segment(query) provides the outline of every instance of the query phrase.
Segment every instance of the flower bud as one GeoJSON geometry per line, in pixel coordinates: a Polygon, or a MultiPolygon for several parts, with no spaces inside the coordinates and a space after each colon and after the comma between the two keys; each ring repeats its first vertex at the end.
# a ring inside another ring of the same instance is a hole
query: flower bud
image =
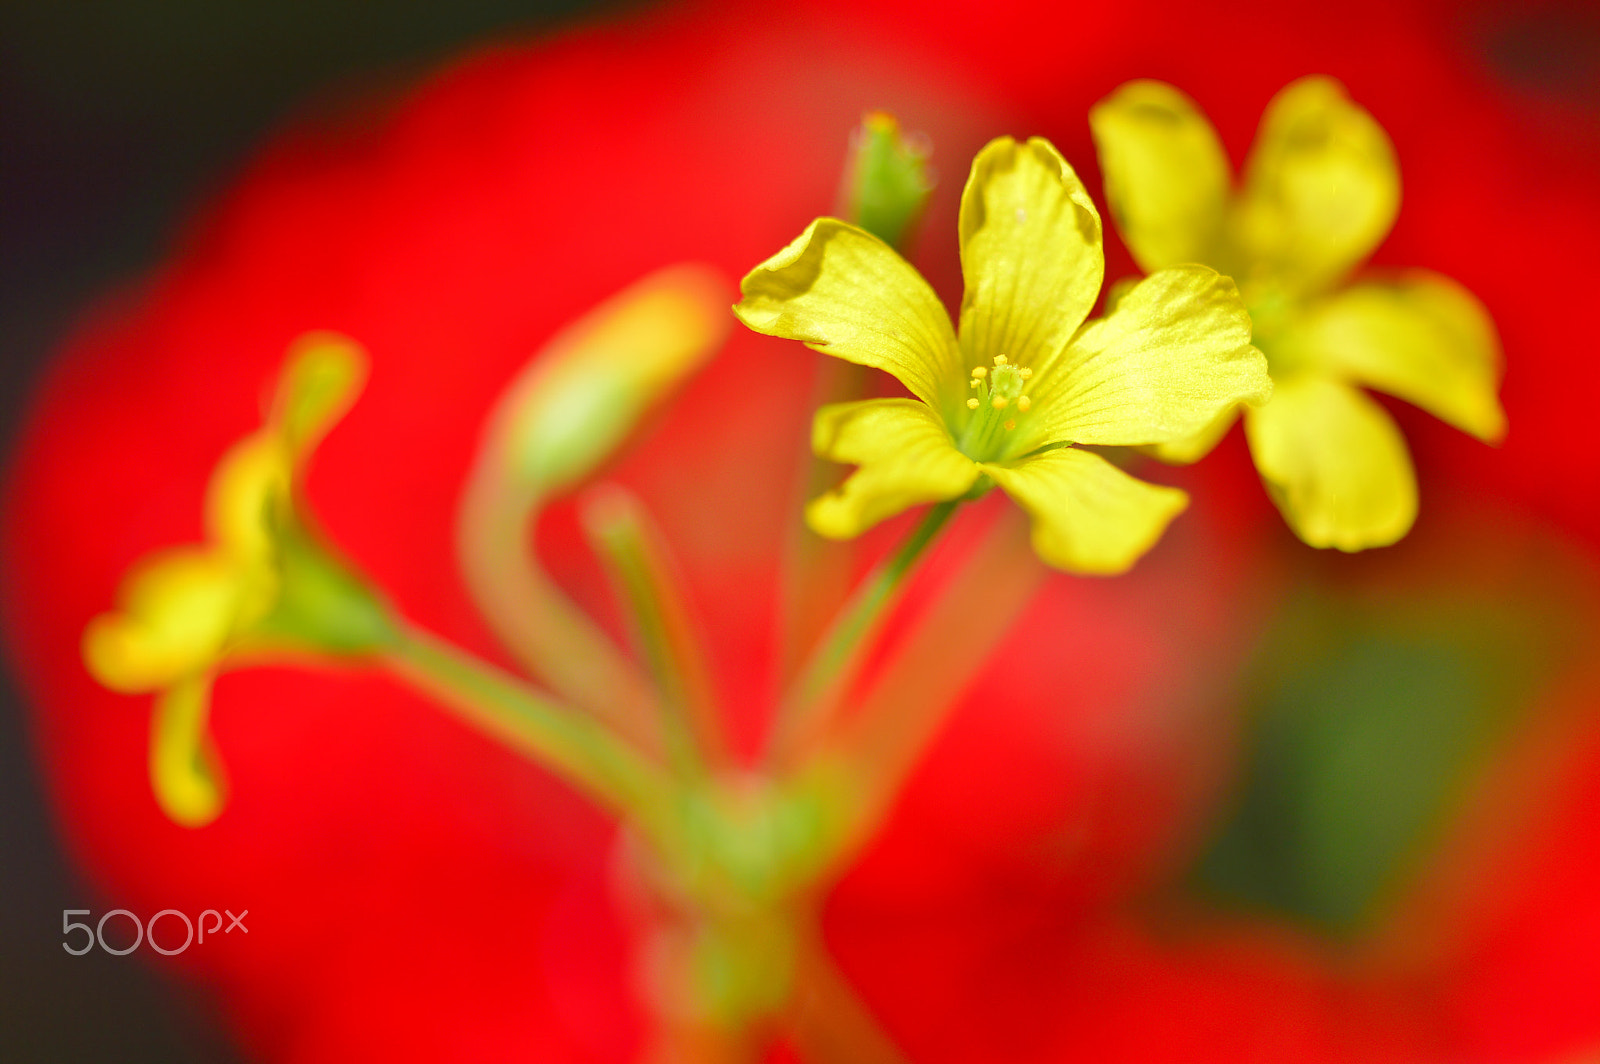
{"type": "Polygon", "coordinates": [[[497,450],[505,487],[535,499],[551,496],[580,483],[617,452],[641,421],[719,349],[729,323],[727,290],[722,278],[705,266],[683,265],[660,270],[624,291],[560,333],[503,396],[488,429],[488,447],[497,450]]]}
{"type": "Polygon", "coordinates": [[[852,137],[851,153],[841,194],[845,218],[903,252],[913,227],[920,217],[934,183],[928,160],[930,149],[925,137],[905,134],[894,116],[882,111],[867,113],[852,137]]]}

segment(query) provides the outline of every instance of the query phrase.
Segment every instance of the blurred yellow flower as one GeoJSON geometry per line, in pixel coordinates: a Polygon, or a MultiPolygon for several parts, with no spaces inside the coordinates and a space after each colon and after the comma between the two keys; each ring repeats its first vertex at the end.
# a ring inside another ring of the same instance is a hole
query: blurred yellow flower
{"type": "Polygon", "coordinates": [[[152,724],[150,755],[151,782],[163,810],[177,823],[198,827],[214,818],[222,806],[223,774],[206,726],[212,677],[228,660],[267,650],[297,648],[358,650],[387,638],[386,613],[348,572],[315,545],[294,501],[302,470],[316,444],[348,408],[365,377],[365,355],[344,338],[317,333],[302,339],[288,356],[265,427],[233,446],[217,465],[208,488],[205,511],[208,543],[160,551],[137,562],[119,587],[117,610],[93,618],[84,632],[82,651],[88,671],[104,686],[123,693],[158,692],[152,724]]]}
{"type": "MultiPolygon", "coordinates": [[[[1258,470],[1293,531],[1312,546],[1356,550],[1393,543],[1407,533],[1417,513],[1417,490],[1408,450],[1393,419],[1358,386],[1370,386],[1411,402],[1484,441],[1499,441],[1506,424],[1497,396],[1501,368],[1498,341],[1488,314],[1468,292],[1446,277],[1420,270],[1349,284],[1344,279],[1387,235],[1399,207],[1399,180],[1393,149],[1383,129],[1330,78],[1309,76],[1286,87],[1268,105],[1239,190],[1233,190],[1230,165],[1212,126],[1189,98],[1164,82],[1136,81],[1124,85],[1090,112],[1112,215],[1140,267],[1151,273],[1185,262],[1204,262],[1237,279],[1276,386],[1272,402],[1244,412],[1246,435],[1258,470]]],[[[1192,437],[1150,448],[1164,460],[1188,463],[1210,451],[1238,414],[1231,409],[1192,437]]]]}
{"type": "Polygon", "coordinates": [[[799,340],[829,355],[890,372],[916,397],[840,403],[817,411],[812,446],[819,457],[860,466],[841,486],[810,503],[806,520],[820,535],[846,539],[916,504],[955,499],[998,483],[1032,518],[1033,548],[1052,567],[1088,573],[1121,573],[1150,548],[1187,500],[1183,492],[1138,481],[1096,454],[1070,446],[1155,444],[1189,437],[1236,403],[1260,403],[1272,393],[1263,357],[1250,343],[1250,322],[1233,282],[1207,267],[1191,265],[1160,271],[1128,290],[1108,317],[1083,324],[1100,291],[1104,269],[1101,219],[1077,176],[1048,141],[999,138],[978,153],[961,201],[959,232],[965,287],[958,332],[927,282],[884,242],[855,226],[824,217],[743,280],[736,315],[754,331],[799,340]]]}

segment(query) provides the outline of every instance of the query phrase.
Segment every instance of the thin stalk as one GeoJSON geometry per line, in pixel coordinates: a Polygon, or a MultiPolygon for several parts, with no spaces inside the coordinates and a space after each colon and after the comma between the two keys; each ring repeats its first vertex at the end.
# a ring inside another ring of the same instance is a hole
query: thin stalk
{"type": "MultiPolygon", "coordinates": [[[[846,601],[850,591],[857,544],[829,542],[816,534],[799,517],[806,503],[838,485],[841,469],[837,463],[823,461],[813,456],[808,431],[799,459],[800,475],[795,478],[796,493],[792,508],[795,519],[787,525],[780,569],[780,675],[785,682],[792,680],[804,663],[804,655],[825,633],[828,623],[846,601]]],[[[811,408],[863,398],[867,393],[870,369],[838,359],[826,358],[819,361],[811,408]]]]}
{"type": "Polygon", "coordinates": [[[660,839],[657,822],[670,784],[657,767],[593,718],[547,698],[510,675],[430,633],[407,625],[383,662],[398,677],[436,699],[477,730],[523,754],[560,777],[615,816],[660,839]]]}
{"type": "Polygon", "coordinates": [[[665,540],[635,496],[614,484],[591,492],[582,509],[585,530],[631,620],[634,636],[662,698],[662,724],[669,756],[676,770],[688,778],[704,777],[710,768],[726,768],[728,753],[705,652],[691,616],[687,596],[665,540]]]}
{"type": "Polygon", "coordinates": [[[1027,541],[1027,525],[1021,514],[1008,508],[965,566],[951,580],[884,667],[853,716],[833,733],[819,737],[812,762],[842,773],[852,798],[835,860],[842,862],[873,834],[928,746],[1049,574],[1034,557],[1027,541]]]}
{"type": "Polygon", "coordinates": [[[646,750],[659,751],[662,740],[655,727],[655,696],[633,662],[615,646],[607,634],[554,584],[531,553],[530,532],[541,503],[511,488],[503,471],[494,462],[481,458],[469,479],[458,516],[457,557],[471,595],[492,629],[516,659],[564,700],[604,720],[646,750]]]}
{"type": "Polygon", "coordinates": [[[817,732],[823,729],[836,711],[841,697],[855,678],[872,639],[904,587],[905,581],[958,507],[960,499],[933,505],[899,548],[862,583],[818,644],[781,705],[769,745],[768,762],[782,764],[792,760],[817,732]]]}

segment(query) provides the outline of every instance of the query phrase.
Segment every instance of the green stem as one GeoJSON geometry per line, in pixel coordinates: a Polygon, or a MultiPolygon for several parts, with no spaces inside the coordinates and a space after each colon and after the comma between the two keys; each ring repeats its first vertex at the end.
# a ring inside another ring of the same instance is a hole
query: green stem
{"type": "MultiPolygon", "coordinates": [[[[817,535],[799,517],[806,503],[838,485],[839,465],[813,457],[810,438],[805,439],[799,461],[803,473],[796,478],[796,497],[791,507],[796,518],[787,525],[780,572],[780,677],[787,682],[803,667],[805,653],[818,642],[850,593],[857,544],[831,542],[817,535]]],[[[829,357],[818,365],[811,408],[860,399],[868,393],[869,368],[829,357]]]]}
{"type": "Polygon", "coordinates": [[[825,775],[838,774],[851,800],[840,808],[848,818],[840,827],[834,860],[844,862],[876,831],[928,745],[996,651],[1049,574],[1028,548],[1028,525],[1015,510],[1008,510],[928,609],[875,678],[850,721],[826,734],[811,755],[813,768],[825,775]]]}
{"type": "Polygon", "coordinates": [[[617,817],[635,824],[652,837],[660,838],[658,822],[670,784],[653,764],[591,717],[549,699],[503,671],[418,628],[405,625],[383,662],[400,678],[437,699],[472,727],[524,754],[563,779],[617,817]]]}
{"type": "Polygon", "coordinates": [[[632,622],[633,633],[661,696],[662,726],[671,763],[683,778],[704,778],[710,767],[727,768],[728,757],[709,666],[688,605],[688,597],[663,536],[649,517],[642,503],[633,494],[614,484],[592,490],[581,505],[586,532],[632,622]]]}
{"type": "Polygon", "coordinates": [[[960,499],[934,505],[893,555],[880,565],[859,587],[818,644],[781,705],[769,746],[769,763],[787,764],[827,723],[864,660],[867,646],[898,597],[909,574],[956,510],[960,499]]]}
{"type": "Polygon", "coordinates": [[[509,474],[491,457],[482,457],[472,472],[458,513],[457,556],[467,587],[484,618],[515,659],[565,701],[580,707],[647,750],[658,751],[662,742],[655,725],[655,695],[632,661],[622,653],[594,620],[570,600],[545,573],[531,549],[531,531],[544,500],[513,488],[509,474]]]}

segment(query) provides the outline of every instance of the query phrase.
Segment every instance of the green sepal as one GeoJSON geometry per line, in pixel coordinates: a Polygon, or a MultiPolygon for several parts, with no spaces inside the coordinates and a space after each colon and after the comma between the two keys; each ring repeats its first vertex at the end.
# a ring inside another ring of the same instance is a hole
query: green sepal
{"type": "Polygon", "coordinates": [[[252,639],[337,656],[360,656],[394,647],[401,640],[390,605],[362,576],[340,558],[295,516],[275,522],[279,595],[274,607],[251,634],[252,639]]]}

